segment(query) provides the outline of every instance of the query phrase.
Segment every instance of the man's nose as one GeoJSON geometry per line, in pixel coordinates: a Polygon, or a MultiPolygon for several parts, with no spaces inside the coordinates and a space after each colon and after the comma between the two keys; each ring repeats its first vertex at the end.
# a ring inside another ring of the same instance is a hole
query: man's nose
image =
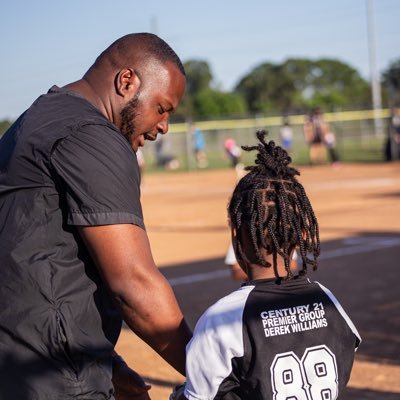
{"type": "Polygon", "coordinates": [[[157,125],[157,129],[158,133],[165,134],[168,132],[169,126],[168,116],[165,116],[157,125]]]}

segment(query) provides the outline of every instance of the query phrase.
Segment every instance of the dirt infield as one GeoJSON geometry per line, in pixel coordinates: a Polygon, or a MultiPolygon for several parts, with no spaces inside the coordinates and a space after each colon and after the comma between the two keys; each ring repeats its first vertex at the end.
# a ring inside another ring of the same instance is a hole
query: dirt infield
{"type": "MultiPolygon", "coordinates": [[[[393,164],[343,165],[338,169],[327,166],[301,168],[301,179],[312,201],[320,224],[322,244],[322,253],[319,270],[310,276],[331,288],[350,315],[361,334],[363,342],[358,352],[348,391],[343,399],[351,400],[356,399],[392,400],[400,398],[400,299],[398,285],[400,258],[400,163],[393,164]]],[[[214,301],[237,287],[237,283],[231,281],[223,261],[229,241],[229,234],[226,218],[226,205],[236,180],[235,172],[230,170],[146,175],[143,182],[142,199],[146,224],[156,262],[172,285],[188,322],[193,327],[199,315],[214,301]]],[[[152,385],[151,395],[153,400],[167,399],[173,385],[184,379],[128,330],[123,329],[117,348],[131,366],[140,372],[152,385]]]]}

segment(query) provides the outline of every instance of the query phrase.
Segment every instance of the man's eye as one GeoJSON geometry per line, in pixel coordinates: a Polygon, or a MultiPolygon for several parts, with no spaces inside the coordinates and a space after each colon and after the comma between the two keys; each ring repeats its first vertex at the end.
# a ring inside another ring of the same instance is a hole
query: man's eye
{"type": "Polygon", "coordinates": [[[158,110],[159,114],[163,114],[164,112],[164,110],[162,106],[159,106],[158,110]]]}

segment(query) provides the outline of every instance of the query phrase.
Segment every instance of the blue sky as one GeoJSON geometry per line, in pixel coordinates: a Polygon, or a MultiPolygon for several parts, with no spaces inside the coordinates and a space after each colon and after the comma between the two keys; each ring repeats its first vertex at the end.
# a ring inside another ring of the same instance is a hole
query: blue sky
{"type": "MultiPolygon", "coordinates": [[[[365,79],[370,79],[367,27],[367,0],[245,0],[160,1],[152,0],[63,0],[2,0],[0,6],[0,43],[2,55],[0,65],[0,120],[5,118],[14,119],[22,112],[41,94],[54,84],[61,86],[80,78],[101,51],[117,38],[127,33],[146,31],[155,32],[169,43],[183,60],[196,59],[207,61],[211,68],[215,82],[221,89],[231,90],[239,80],[256,66],[264,62],[281,62],[289,57],[322,58],[336,58],[356,68],[365,79]]],[[[400,32],[399,28],[400,0],[373,0],[377,66],[379,73],[387,68],[390,62],[400,58],[400,32]]]]}

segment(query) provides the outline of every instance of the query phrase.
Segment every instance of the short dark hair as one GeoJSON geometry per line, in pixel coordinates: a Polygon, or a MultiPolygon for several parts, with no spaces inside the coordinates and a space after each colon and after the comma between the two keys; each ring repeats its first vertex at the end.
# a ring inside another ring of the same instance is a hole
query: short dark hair
{"type": "Polygon", "coordinates": [[[261,252],[262,247],[273,256],[273,267],[277,276],[277,254],[284,258],[287,279],[293,278],[293,274],[290,269],[291,254],[294,248],[298,245],[302,264],[301,274],[306,274],[308,264],[317,269],[317,259],[320,253],[320,246],[318,222],[304,188],[296,179],[296,175],[300,175],[298,170],[290,166],[291,158],[283,148],[275,145],[274,141],[265,142],[266,131],[262,130],[256,133],[259,143],[255,146],[241,146],[244,151],[258,150],[255,165],[246,167],[248,174],[241,179],[236,186],[228,206],[228,212],[232,230],[236,236],[235,245],[235,251],[238,259],[264,266],[268,266],[261,252]],[[242,235],[250,235],[251,243],[253,248],[244,250],[242,235]],[[312,260],[307,256],[312,253],[312,260]]]}
{"type": "Polygon", "coordinates": [[[183,75],[185,75],[185,71],[182,63],[180,59],[173,49],[162,39],[155,34],[143,32],[144,33],[134,33],[128,34],[118,39],[114,42],[98,56],[93,66],[94,67],[107,60],[117,67],[126,67],[126,60],[132,61],[135,63],[139,63],[152,58],[157,60],[162,63],[169,61],[175,64],[183,75]]]}

